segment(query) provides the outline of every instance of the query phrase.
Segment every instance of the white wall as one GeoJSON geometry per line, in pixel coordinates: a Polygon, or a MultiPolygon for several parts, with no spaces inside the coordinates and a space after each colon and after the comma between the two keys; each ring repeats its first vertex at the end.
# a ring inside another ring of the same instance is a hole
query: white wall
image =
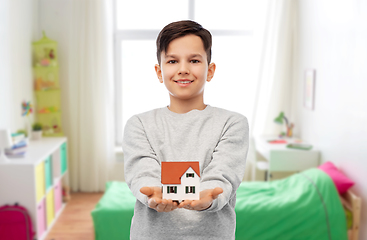
{"type": "Polygon", "coordinates": [[[26,1],[22,0],[2,0],[0,10],[0,88],[0,128],[8,128],[12,131],[25,128],[26,119],[21,116],[21,102],[24,100],[33,102],[33,86],[31,62],[32,59],[31,44],[35,39],[35,32],[37,28],[37,0],[26,1]]]}
{"type": "Polygon", "coordinates": [[[0,128],[8,128],[10,124],[10,118],[9,114],[10,110],[10,105],[8,104],[10,97],[10,73],[9,68],[10,64],[8,60],[9,54],[9,48],[8,50],[9,42],[9,36],[8,38],[9,32],[9,1],[2,1],[0,7],[0,128]]]}
{"type": "Polygon", "coordinates": [[[322,154],[322,161],[332,161],[349,177],[357,183],[353,190],[363,198],[362,211],[361,234],[360,239],[367,239],[367,183],[366,179],[367,173],[367,0],[326,0],[322,1],[316,0],[298,0],[298,11],[296,37],[295,59],[294,76],[295,84],[294,88],[293,111],[296,124],[295,133],[321,150],[322,154]],[[303,91],[304,71],[309,68],[316,69],[316,84],[315,107],[313,111],[305,109],[303,105],[303,91]]]}

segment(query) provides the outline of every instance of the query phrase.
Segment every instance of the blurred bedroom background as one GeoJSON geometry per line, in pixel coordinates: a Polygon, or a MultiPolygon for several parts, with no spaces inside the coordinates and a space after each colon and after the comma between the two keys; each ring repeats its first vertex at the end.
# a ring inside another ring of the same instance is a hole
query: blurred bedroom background
{"type": "MultiPolygon", "coordinates": [[[[155,76],[156,52],[155,39],[161,29],[169,22],[186,19],[195,20],[211,31],[213,38],[212,61],[216,63],[217,70],[213,81],[206,85],[205,103],[239,112],[248,117],[252,140],[248,157],[245,181],[262,180],[264,175],[255,168],[258,160],[264,159],[256,148],[255,139],[260,136],[276,136],[284,130],[284,125],[275,124],[274,120],[282,111],[294,125],[292,135],[310,144],[320,152],[319,165],[330,160],[347,176],[356,183],[352,190],[362,198],[362,207],[367,206],[367,183],[365,179],[367,166],[367,43],[367,0],[311,0],[253,1],[185,0],[129,1],[13,0],[0,0],[0,128],[10,129],[12,133],[25,127],[25,119],[21,114],[21,101],[30,101],[36,106],[32,65],[32,43],[42,38],[42,30],[51,39],[58,43],[58,57],[63,131],[68,140],[68,181],[72,191],[93,192],[104,191],[106,182],[114,180],[123,181],[123,154],[121,146],[123,128],[128,118],[137,113],[168,105],[168,92],[155,76]],[[307,96],[305,83],[311,71],[313,83],[311,105],[305,104],[307,96]]],[[[361,214],[361,226],[367,225],[367,208],[363,207],[361,214]]],[[[360,239],[367,239],[367,228],[361,227],[360,239]]],[[[34,113],[30,117],[33,123],[37,118],[34,113]]]]}

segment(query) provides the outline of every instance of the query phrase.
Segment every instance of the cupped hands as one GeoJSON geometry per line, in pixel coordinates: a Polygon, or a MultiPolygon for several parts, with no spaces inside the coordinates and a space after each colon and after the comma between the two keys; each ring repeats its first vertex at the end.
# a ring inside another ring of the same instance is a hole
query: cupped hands
{"type": "Polygon", "coordinates": [[[158,212],[169,212],[174,210],[178,208],[184,208],[190,210],[194,210],[199,211],[207,209],[211,206],[213,201],[223,192],[222,188],[218,187],[214,189],[210,189],[204,190],[200,192],[200,200],[186,200],[182,201],[179,205],[175,202],[169,199],[162,199],[162,193],[160,187],[144,187],[140,189],[140,192],[148,197],[148,206],[153,209],[154,209],[158,212]]]}

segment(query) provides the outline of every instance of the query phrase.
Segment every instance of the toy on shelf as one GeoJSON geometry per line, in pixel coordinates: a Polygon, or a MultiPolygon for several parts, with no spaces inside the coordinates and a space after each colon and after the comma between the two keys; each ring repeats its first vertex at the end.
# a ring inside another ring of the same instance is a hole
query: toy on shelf
{"type": "Polygon", "coordinates": [[[49,107],[43,108],[38,111],[38,113],[50,113],[57,112],[59,111],[58,107],[50,106],[52,107],[49,107]]]}
{"type": "Polygon", "coordinates": [[[32,68],[34,69],[34,87],[36,91],[46,90],[53,89],[58,89],[59,87],[58,71],[58,67],[38,67],[40,66],[32,68]]]}
{"type": "Polygon", "coordinates": [[[25,128],[26,126],[27,135],[30,135],[31,131],[31,121],[30,116],[32,112],[33,114],[33,107],[30,101],[23,101],[21,105],[21,115],[24,117],[26,117],[26,121],[25,128]]]}
{"type": "Polygon", "coordinates": [[[22,104],[22,116],[29,116],[33,111],[32,105],[30,101],[26,102],[27,101],[23,101],[22,104]]]}
{"type": "Polygon", "coordinates": [[[200,200],[200,169],[198,161],[180,162],[174,161],[176,162],[161,162],[161,172],[162,194],[162,199],[170,199],[174,201],[180,202],[184,200],[200,200]]]}
{"type": "Polygon", "coordinates": [[[34,66],[41,66],[45,67],[50,66],[57,66],[57,57],[56,59],[57,53],[57,42],[52,40],[48,38],[47,37],[44,31],[43,32],[43,38],[38,41],[33,43],[33,53],[34,51],[33,58],[34,66]]]}
{"type": "Polygon", "coordinates": [[[58,56],[58,52],[57,48],[58,46],[57,42],[48,38],[43,31],[43,37],[39,41],[33,42],[33,63],[34,85],[36,101],[36,115],[37,121],[43,125],[43,136],[63,136],[61,121],[61,97],[59,79],[59,72],[57,56],[58,56]]]}
{"type": "Polygon", "coordinates": [[[56,117],[51,120],[52,121],[46,121],[50,124],[44,126],[43,129],[45,135],[49,135],[62,134],[60,123],[59,123],[57,118],[56,117]]]}
{"type": "Polygon", "coordinates": [[[55,112],[57,113],[48,113],[38,114],[37,117],[37,121],[41,122],[43,125],[43,136],[47,137],[48,136],[63,136],[63,134],[61,122],[61,113],[59,112],[55,112]]]}

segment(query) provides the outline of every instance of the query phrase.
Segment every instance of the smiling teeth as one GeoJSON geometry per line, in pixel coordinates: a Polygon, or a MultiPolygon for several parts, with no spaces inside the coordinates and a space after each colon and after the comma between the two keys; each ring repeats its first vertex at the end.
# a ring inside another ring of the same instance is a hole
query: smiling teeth
{"type": "Polygon", "coordinates": [[[191,83],[191,81],[178,81],[178,83],[187,84],[187,83],[191,83]]]}

